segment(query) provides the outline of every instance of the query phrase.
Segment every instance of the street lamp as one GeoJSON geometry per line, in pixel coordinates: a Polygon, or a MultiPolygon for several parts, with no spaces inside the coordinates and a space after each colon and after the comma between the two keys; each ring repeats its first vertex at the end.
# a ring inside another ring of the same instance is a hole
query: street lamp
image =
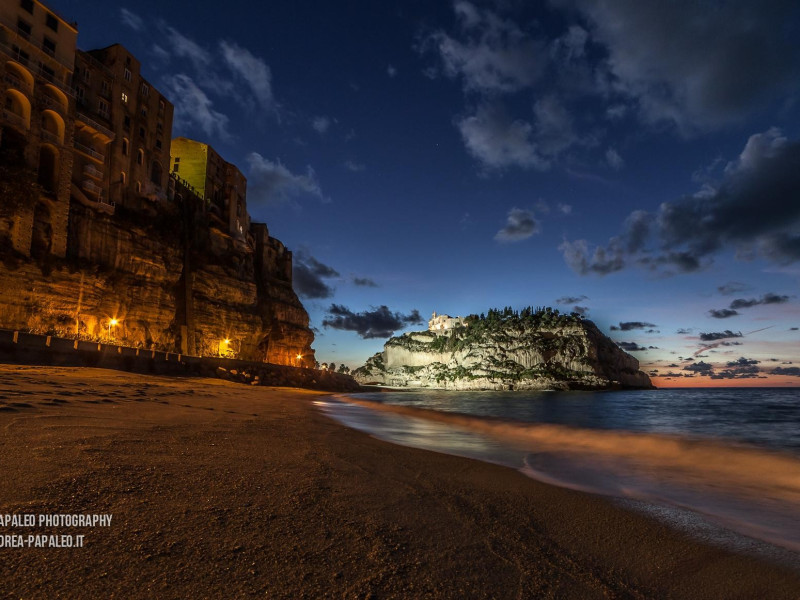
{"type": "Polygon", "coordinates": [[[108,337],[111,338],[111,327],[114,326],[115,328],[119,321],[115,318],[113,318],[109,320],[108,327],[108,337]]]}

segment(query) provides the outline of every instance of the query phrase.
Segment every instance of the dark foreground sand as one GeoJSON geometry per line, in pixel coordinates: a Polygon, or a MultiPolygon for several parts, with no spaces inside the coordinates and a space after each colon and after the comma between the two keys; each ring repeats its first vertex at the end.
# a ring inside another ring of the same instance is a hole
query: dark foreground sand
{"type": "MultiPolygon", "coordinates": [[[[218,380],[148,377],[103,370],[0,366],[0,513],[113,513],[109,528],[38,530],[34,533],[85,533],[84,548],[0,548],[0,597],[19,598],[602,598],[800,598],[800,575],[788,569],[704,545],[643,516],[621,510],[602,498],[540,484],[511,470],[464,459],[390,445],[326,420],[312,405],[316,392],[243,386],[218,380]]],[[[21,532],[1,527],[0,534],[21,532]]]]}

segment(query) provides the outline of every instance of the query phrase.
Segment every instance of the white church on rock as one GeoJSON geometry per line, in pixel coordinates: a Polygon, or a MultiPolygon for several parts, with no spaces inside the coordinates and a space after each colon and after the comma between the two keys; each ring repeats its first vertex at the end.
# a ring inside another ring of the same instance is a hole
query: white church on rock
{"type": "Polygon", "coordinates": [[[439,315],[434,311],[430,320],[429,321],[429,330],[434,332],[448,330],[460,325],[466,325],[465,318],[459,316],[457,317],[450,317],[449,315],[443,314],[439,315]]]}

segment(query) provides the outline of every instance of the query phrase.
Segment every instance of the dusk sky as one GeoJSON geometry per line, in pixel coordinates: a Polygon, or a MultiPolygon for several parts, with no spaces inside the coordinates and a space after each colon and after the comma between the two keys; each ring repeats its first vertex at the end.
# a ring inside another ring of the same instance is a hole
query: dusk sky
{"type": "Polygon", "coordinates": [[[85,50],[121,43],[141,60],[143,75],[175,104],[174,134],[207,142],[248,176],[248,212],[295,252],[295,287],[311,316],[318,361],[359,366],[393,333],[424,328],[432,311],[456,315],[485,312],[490,307],[545,305],[582,312],[641,362],[657,385],[800,385],[800,42],[800,5],[795,0],[727,1],[556,0],[321,2],[190,2],[51,0],[48,5],[79,26],[78,46],[85,50]]]}

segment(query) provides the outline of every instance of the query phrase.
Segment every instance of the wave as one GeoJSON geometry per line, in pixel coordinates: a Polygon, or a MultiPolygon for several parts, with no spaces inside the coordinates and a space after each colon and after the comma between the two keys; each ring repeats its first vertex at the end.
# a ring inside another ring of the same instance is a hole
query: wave
{"type": "MultiPolygon", "coordinates": [[[[726,527],[800,552],[800,458],[780,452],[713,439],[615,430],[586,429],[562,425],[523,423],[413,407],[386,404],[342,395],[334,398],[339,402],[390,418],[392,426],[369,419],[366,413],[359,418],[339,418],[347,424],[399,443],[468,456],[517,468],[526,475],[548,483],[581,490],[687,508],[705,515],[726,527]],[[432,438],[450,435],[444,432],[458,432],[460,436],[446,443],[432,438]],[[402,437],[396,433],[404,423],[414,435],[402,437]]],[[[326,412],[337,418],[336,407],[328,407],[326,412]]]]}

